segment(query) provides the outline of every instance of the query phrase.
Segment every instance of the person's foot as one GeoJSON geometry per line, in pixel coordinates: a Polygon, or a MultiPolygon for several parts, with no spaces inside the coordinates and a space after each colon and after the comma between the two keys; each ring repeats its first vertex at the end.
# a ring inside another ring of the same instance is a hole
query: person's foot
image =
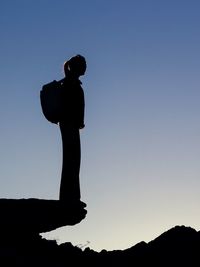
{"type": "Polygon", "coordinates": [[[65,200],[63,199],[59,201],[62,201],[60,202],[66,205],[68,205],[72,207],[79,208],[83,209],[84,208],[87,206],[86,203],[85,203],[80,200],[73,200],[69,199],[71,200],[65,199],[65,200]]]}
{"type": "Polygon", "coordinates": [[[77,201],[72,201],[71,204],[72,206],[83,209],[84,208],[87,206],[86,203],[83,202],[79,200],[77,201]]]}

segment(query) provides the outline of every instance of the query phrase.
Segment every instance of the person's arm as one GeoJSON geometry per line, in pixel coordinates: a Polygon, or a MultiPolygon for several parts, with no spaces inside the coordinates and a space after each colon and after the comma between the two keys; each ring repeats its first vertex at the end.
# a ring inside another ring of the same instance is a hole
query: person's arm
{"type": "Polygon", "coordinates": [[[79,102],[80,106],[80,115],[79,113],[80,124],[79,129],[83,129],[85,126],[84,120],[85,106],[85,102],[83,89],[81,89],[80,94],[80,104],[79,102]]]}

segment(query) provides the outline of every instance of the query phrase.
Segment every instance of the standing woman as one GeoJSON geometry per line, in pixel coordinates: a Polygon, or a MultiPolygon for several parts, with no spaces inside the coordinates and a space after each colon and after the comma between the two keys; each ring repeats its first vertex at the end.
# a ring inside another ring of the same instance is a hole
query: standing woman
{"type": "Polygon", "coordinates": [[[64,68],[65,78],[62,85],[62,111],[61,118],[59,124],[61,133],[63,150],[63,156],[62,169],[60,189],[60,193],[59,197],[61,201],[65,202],[70,205],[77,207],[86,206],[86,204],[80,201],[81,197],[80,188],[79,173],[80,171],[81,153],[80,135],[79,131],[84,128],[84,111],[85,105],[84,96],[84,92],[81,86],[81,82],[79,79],[80,76],[84,75],[87,67],[85,58],[80,55],[76,55],[66,62],[64,64],[64,68]]]}

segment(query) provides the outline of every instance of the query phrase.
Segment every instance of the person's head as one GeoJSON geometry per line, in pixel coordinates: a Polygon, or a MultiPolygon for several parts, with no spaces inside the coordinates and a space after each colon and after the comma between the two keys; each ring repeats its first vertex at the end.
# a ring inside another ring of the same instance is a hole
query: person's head
{"type": "Polygon", "coordinates": [[[76,55],[64,63],[64,68],[65,76],[69,75],[69,74],[73,76],[73,77],[77,77],[77,78],[85,74],[86,68],[87,68],[86,61],[84,57],[80,55],[76,55]]]}

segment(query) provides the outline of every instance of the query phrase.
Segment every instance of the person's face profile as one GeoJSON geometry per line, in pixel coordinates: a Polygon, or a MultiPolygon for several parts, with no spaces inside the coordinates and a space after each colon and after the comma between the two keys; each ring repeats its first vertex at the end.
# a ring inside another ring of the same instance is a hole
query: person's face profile
{"type": "Polygon", "coordinates": [[[85,63],[81,65],[80,70],[80,76],[85,74],[87,68],[86,63],[85,63]]]}

